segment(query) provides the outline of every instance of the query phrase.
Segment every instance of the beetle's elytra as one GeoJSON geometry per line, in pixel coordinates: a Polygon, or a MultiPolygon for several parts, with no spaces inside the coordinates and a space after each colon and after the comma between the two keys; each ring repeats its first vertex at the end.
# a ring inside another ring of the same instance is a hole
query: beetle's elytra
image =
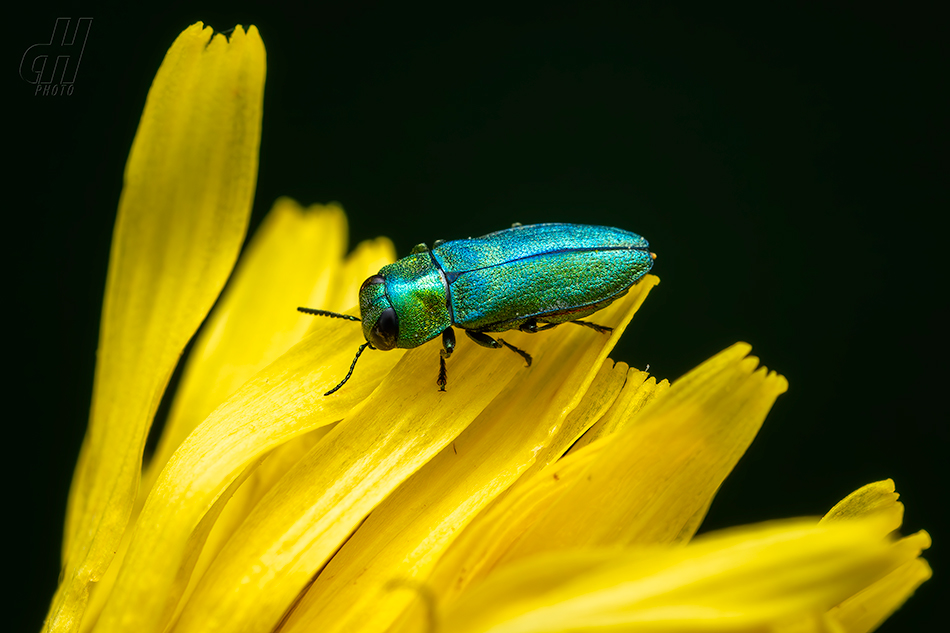
{"type": "MultiPolygon", "coordinates": [[[[441,334],[443,346],[437,383],[443,392],[446,384],[446,360],[452,354],[456,341],[453,327],[460,327],[477,344],[491,348],[507,347],[521,356],[530,367],[530,354],[488,334],[516,329],[533,334],[568,321],[608,333],[611,328],[580,320],[608,306],[651,270],[655,255],[650,252],[647,240],[634,233],[610,227],[569,224],[518,225],[480,237],[453,241],[436,241],[431,249],[424,244],[417,245],[408,256],[388,265],[362,283],[359,296],[363,332],[366,342],[360,346],[345,378],[325,395],[330,395],[344,385],[352,375],[357,360],[366,347],[379,350],[416,347],[441,334]]],[[[354,316],[301,307],[300,312],[359,321],[354,316]]]]}

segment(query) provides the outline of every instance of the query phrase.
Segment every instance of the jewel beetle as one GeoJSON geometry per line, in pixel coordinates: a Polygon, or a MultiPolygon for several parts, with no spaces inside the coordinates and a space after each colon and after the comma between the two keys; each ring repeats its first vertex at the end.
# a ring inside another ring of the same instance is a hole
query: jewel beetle
{"type": "Polygon", "coordinates": [[[437,384],[443,392],[447,382],[446,363],[456,345],[454,327],[461,328],[476,344],[495,349],[506,347],[521,356],[529,367],[532,360],[530,354],[491,334],[513,330],[535,333],[569,321],[605,333],[613,329],[580,319],[601,310],[629,291],[651,268],[655,258],[646,239],[634,233],[611,227],[553,223],[532,225],[518,225],[477,238],[434,242],[431,248],[422,243],[413,248],[410,255],[384,267],[364,282],[359,291],[360,317],[299,306],[298,311],[314,315],[361,321],[366,342],[360,345],[345,378],[324,396],[328,396],[342,387],[351,378],[357,361],[366,348],[386,351],[396,348],[411,349],[441,335],[440,369],[437,384]]]}

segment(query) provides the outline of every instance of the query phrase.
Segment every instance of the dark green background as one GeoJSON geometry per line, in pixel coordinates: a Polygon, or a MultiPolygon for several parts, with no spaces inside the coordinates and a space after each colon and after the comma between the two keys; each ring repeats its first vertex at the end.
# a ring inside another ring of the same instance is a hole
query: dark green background
{"type": "Polygon", "coordinates": [[[928,528],[937,541],[928,555],[937,575],[883,631],[926,629],[946,591],[942,552],[948,539],[946,504],[946,335],[946,57],[938,17],[901,4],[882,9],[850,5],[677,9],[613,3],[584,7],[485,8],[473,3],[410,12],[360,3],[318,3],[306,13],[228,3],[229,9],[194,9],[191,3],[166,3],[156,10],[33,6],[14,16],[6,38],[4,93],[15,114],[7,122],[12,160],[4,251],[13,293],[7,304],[8,361],[16,378],[7,391],[13,414],[7,419],[7,525],[14,533],[5,575],[14,582],[14,630],[37,631],[55,585],[65,499],[88,413],[100,307],[122,170],[151,79],[169,45],[183,28],[200,19],[219,29],[254,22],[267,46],[268,69],[259,178],[252,229],[281,194],[305,203],[341,201],[350,216],[352,241],[390,235],[403,255],[416,243],[484,234],[512,224],[557,221],[614,225],[643,234],[659,256],[654,272],[662,278],[612,356],[671,380],[736,340],[749,341],[764,363],[789,377],[790,391],[779,399],[755,444],[723,487],[709,515],[707,528],[825,511],[848,492],[871,481],[893,476],[907,506],[905,532],[928,528]],[[73,96],[38,98],[16,71],[25,48],[49,38],[56,17],[94,17],[73,96]]]}

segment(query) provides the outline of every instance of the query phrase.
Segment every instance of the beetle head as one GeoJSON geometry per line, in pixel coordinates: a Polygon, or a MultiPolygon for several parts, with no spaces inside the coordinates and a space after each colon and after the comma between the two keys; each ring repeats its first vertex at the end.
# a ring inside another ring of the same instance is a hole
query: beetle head
{"type": "Polygon", "coordinates": [[[373,348],[380,350],[390,350],[396,347],[399,333],[398,318],[388,296],[384,277],[378,274],[370,277],[363,283],[360,289],[359,296],[363,332],[366,339],[373,348]]]}

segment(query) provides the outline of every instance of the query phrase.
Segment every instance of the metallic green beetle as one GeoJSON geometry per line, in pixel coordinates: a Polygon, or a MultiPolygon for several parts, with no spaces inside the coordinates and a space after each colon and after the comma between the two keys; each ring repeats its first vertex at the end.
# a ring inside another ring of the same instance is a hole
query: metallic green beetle
{"type": "Polygon", "coordinates": [[[580,320],[608,306],[651,270],[655,255],[650,252],[647,240],[634,233],[609,227],[568,224],[518,225],[477,238],[453,241],[436,241],[431,249],[424,244],[416,246],[410,255],[384,267],[362,284],[359,295],[361,319],[348,315],[301,307],[303,313],[361,321],[366,342],[360,346],[345,378],[325,395],[331,395],[348,381],[364,348],[382,350],[416,347],[442,334],[438,387],[444,392],[446,384],[446,360],[453,352],[456,341],[453,327],[460,327],[477,344],[496,349],[505,346],[520,355],[530,367],[531,355],[501,339],[486,334],[517,329],[531,334],[567,322],[590,327],[600,332],[610,332],[611,328],[580,320]]]}

